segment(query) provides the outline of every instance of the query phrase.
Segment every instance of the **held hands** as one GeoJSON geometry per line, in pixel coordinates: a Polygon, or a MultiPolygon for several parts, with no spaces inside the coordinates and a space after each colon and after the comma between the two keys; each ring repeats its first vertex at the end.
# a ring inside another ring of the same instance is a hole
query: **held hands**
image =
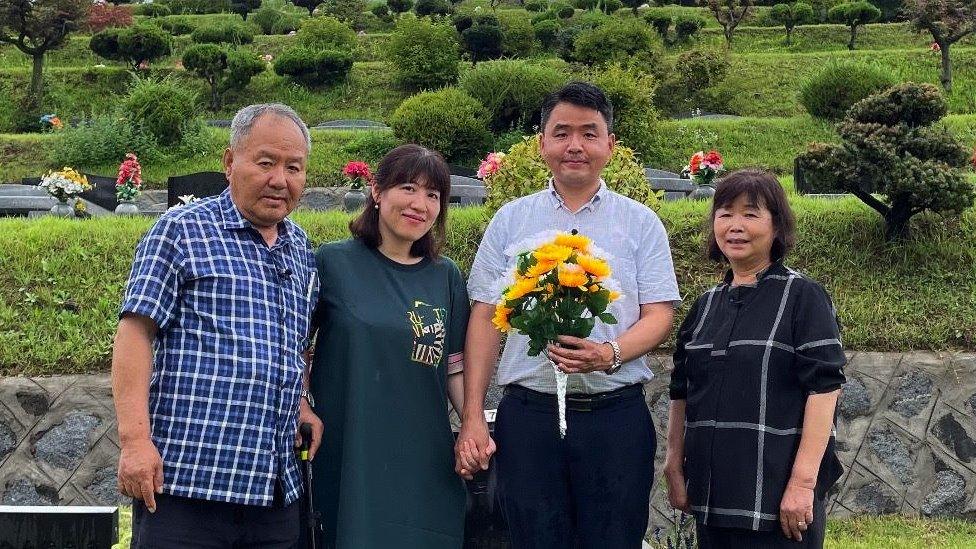
{"type": "Polygon", "coordinates": [[[791,479],[788,484],[781,501],[779,516],[782,530],[786,537],[798,541],[802,541],[802,534],[814,520],[813,507],[814,490],[812,486],[805,486],[791,479]]]}
{"type": "Polygon", "coordinates": [[[163,466],[160,454],[150,439],[146,438],[122,444],[118,469],[118,485],[120,493],[131,498],[144,501],[147,508],[153,514],[156,510],[155,494],[162,494],[163,478],[163,466]]]}
{"type": "Polygon", "coordinates": [[[607,343],[598,343],[591,340],[568,336],[558,336],[557,341],[563,346],[548,345],[546,350],[550,358],[560,370],[568,374],[573,373],[585,373],[606,370],[613,365],[613,348],[607,343]]]}
{"type": "MultiPolygon", "coordinates": [[[[312,439],[309,446],[309,461],[312,461],[321,443],[324,430],[324,424],[312,410],[308,402],[304,398],[300,398],[300,402],[298,422],[299,427],[303,423],[309,423],[312,427],[312,439]]],[[[301,446],[302,440],[299,432],[296,428],[296,434],[295,447],[301,446]]]]}
{"type": "Polygon", "coordinates": [[[471,480],[474,474],[483,470],[487,470],[490,459],[496,450],[495,442],[489,435],[487,423],[482,413],[480,419],[476,416],[470,419],[466,418],[463,419],[455,447],[455,455],[456,461],[455,470],[458,475],[467,480],[471,480]]]}

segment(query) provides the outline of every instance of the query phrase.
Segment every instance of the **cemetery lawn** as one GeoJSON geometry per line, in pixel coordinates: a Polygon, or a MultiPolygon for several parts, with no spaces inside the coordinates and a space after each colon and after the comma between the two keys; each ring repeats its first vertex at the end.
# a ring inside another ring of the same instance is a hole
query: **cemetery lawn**
{"type": "MultiPolygon", "coordinates": [[[[943,549],[969,549],[976,548],[976,523],[957,520],[925,519],[890,516],[888,517],[866,517],[829,521],[825,549],[924,549],[936,547],[943,549]]],[[[119,528],[119,542],[112,549],[128,549],[131,538],[131,506],[120,507],[119,528]]]]}

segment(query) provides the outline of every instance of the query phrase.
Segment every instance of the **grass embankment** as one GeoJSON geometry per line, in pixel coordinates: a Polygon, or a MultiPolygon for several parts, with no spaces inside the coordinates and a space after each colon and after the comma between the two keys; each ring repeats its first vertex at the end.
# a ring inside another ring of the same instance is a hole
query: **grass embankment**
{"type": "MultiPolygon", "coordinates": [[[[798,218],[798,247],[788,263],[822,282],[832,294],[843,323],[845,344],[852,349],[888,350],[976,348],[976,211],[970,210],[960,220],[930,216],[915,223],[915,241],[897,246],[884,243],[880,218],[855,199],[827,201],[797,197],[793,202],[798,218]]],[[[98,372],[107,368],[118,306],[136,242],[152,222],[146,219],[63,220],[47,218],[38,220],[0,220],[0,293],[7,298],[0,301],[0,375],[98,372]]],[[[718,279],[720,268],[702,259],[703,221],[708,209],[705,203],[675,202],[663,204],[659,212],[670,233],[676,271],[685,303],[678,315],[679,322],[693,299],[718,279]]],[[[448,252],[466,270],[469,266],[485,225],[485,212],[480,207],[451,210],[448,252]]],[[[345,237],[348,217],[341,213],[300,212],[294,217],[318,243],[345,237]]]]}
{"type": "MultiPolygon", "coordinates": [[[[793,160],[811,141],[837,141],[832,125],[804,116],[792,118],[750,118],[719,120],[692,119],[661,122],[652,150],[641,156],[646,164],[678,172],[686,164],[689,154],[697,150],[715,148],[722,152],[730,169],[749,166],[766,168],[781,174],[792,173],[793,160]]],[[[357,159],[375,163],[395,141],[390,132],[358,132],[313,130],[313,150],[309,165],[309,186],[341,184],[339,170],[346,161],[357,159]]],[[[54,134],[0,134],[0,182],[12,182],[24,177],[35,177],[47,170],[60,167],[55,153],[58,136],[54,134]]],[[[197,155],[144,163],[144,177],[149,188],[162,188],[169,176],[219,169],[220,154],[227,141],[227,129],[210,128],[209,132],[212,137],[210,146],[197,155]]],[[[953,115],[943,121],[964,143],[976,143],[976,115],[953,115]]],[[[117,163],[99,165],[79,164],[73,166],[87,173],[113,175],[117,168],[117,163]]]]}

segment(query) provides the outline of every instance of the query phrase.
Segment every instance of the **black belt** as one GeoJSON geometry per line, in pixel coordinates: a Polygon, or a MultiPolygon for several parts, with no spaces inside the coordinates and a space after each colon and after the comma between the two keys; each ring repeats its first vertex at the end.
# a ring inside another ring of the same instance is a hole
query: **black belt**
{"type": "MultiPolygon", "coordinates": [[[[566,396],[566,410],[581,411],[591,411],[609,406],[637,396],[643,397],[643,384],[632,384],[612,391],[590,394],[571,393],[566,396]]],[[[504,387],[504,395],[520,399],[524,402],[531,402],[556,407],[557,403],[555,394],[539,392],[516,384],[510,384],[504,387]]]]}

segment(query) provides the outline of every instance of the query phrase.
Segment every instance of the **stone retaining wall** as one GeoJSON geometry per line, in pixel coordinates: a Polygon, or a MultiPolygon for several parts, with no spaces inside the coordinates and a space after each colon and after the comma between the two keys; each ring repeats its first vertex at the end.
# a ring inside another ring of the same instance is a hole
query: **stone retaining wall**
{"type": "MultiPolygon", "coordinates": [[[[896,513],[927,516],[976,516],[976,353],[852,353],[846,372],[849,380],[839,404],[837,435],[845,474],[832,492],[829,509],[832,515],[896,513]]],[[[116,490],[116,468],[119,449],[109,375],[32,378],[14,377],[0,378],[0,505],[84,505],[125,503],[116,490]]],[[[647,399],[658,434],[657,473],[662,465],[667,419],[669,357],[653,357],[652,366],[659,376],[647,386],[647,399]]],[[[672,517],[664,494],[664,484],[659,477],[655,484],[650,512],[652,527],[664,526],[672,517]]]]}

